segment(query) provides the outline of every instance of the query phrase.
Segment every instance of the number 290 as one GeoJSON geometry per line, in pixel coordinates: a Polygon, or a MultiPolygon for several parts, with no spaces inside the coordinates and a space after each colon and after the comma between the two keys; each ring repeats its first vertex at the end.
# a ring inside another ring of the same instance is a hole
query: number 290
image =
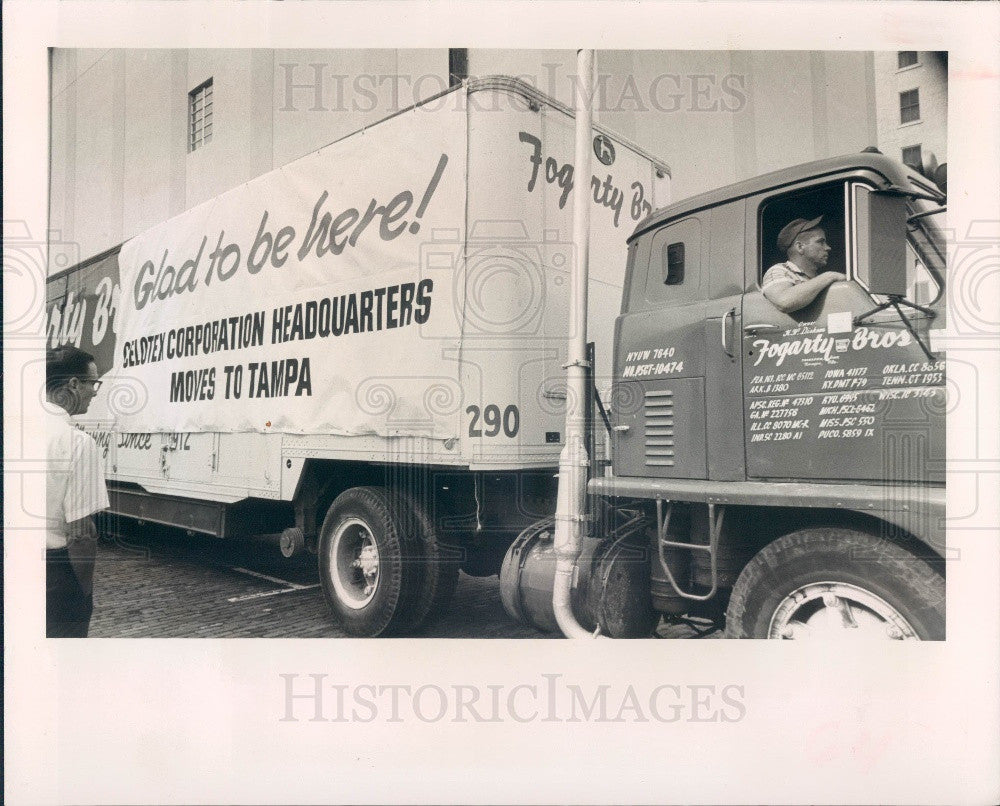
{"type": "Polygon", "coordinates": [[[509,438],[515,437],[519,431],[520,417],[518,406],[512,404],[503,409],[502,414],[499,406],[495,404],[490,404],[481,409],[476,405],[469,405],[466,409],[466,413],[471,415],[468,434],[471,437],[494,437],[499,435],[502,429],[504,435],[509,438]]]}

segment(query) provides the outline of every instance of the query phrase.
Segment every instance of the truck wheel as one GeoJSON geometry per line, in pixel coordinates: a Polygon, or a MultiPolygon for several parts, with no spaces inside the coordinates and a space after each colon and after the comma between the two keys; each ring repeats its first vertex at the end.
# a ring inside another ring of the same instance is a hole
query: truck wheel
{"type": "Polygon", "coordinates": [[[328,604],[344,630],[353,636],[372,637],[394,633],[404,628],[421,582],[423,566],[415,537],[405,529],[406,512],[401,510],[401,502],[380,488],[360,487],[344,491],[331,505],[321,528],[319,548],[319,571],[322,588],[328,604]]]}
{"type": "Polygon", "coordinates": [[[945,635],[945,584],[943,576],[926,560],[888,540],[850,529],[824,528],[796,531],[769,544],[746,565],[735,584],[726,614],[726,638],[854,638],[886,640],[943,640],[945,635]]]}
{"type": "Polygon", "coordinates": [[[397,492],[398,509],[403,516],[403,526],[407,534],[415,536],[420,550],[420,560],[422,567],[422,579],[409,615],[403,615],[404,629],[416,630],[432,622],[447,610],[456,588],[459,569],[460,553],[458,549],[440,543],[432,522],[421,504],[407,493],[397,492]]]}

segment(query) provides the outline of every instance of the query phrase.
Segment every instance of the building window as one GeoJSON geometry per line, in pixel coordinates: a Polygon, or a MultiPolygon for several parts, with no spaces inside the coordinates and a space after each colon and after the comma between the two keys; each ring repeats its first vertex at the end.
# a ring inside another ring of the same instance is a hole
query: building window
{"type": "Polygon", "coordinates": [[[898,51],[898,68],[901,69],[917,65],[918,63],[918,51],[898,51]]]}
{"type": "Polygon", "coordinates": [[[918,88],[900,93],[900,120],[901,124],[920,121],[919,92],[918,88]]]}
{"type": "Polygon", "coordinates": [[[919,169],[922,165],[922,158],[921,145],[914,145],[912,146],[904,147],[902,150],[902,159],[903,163],[919,169]]]}
{"type": "Polygon", "coordinates": [[[213,81],[209,79],[189,93],[189,151],[193,151],[209,142],[212,136],[213,81]]]}

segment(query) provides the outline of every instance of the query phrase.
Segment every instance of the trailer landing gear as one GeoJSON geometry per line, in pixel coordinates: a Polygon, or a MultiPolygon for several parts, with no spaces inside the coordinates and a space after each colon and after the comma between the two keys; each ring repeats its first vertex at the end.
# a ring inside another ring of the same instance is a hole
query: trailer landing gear
{"type": "Polygon", "coordinates": [[[282,531],[279,540],[279,548],[283,557],[290,559],[301,554],[305,548],[305,542],[303,530],[298,527],[288,527],[282,531]]]}

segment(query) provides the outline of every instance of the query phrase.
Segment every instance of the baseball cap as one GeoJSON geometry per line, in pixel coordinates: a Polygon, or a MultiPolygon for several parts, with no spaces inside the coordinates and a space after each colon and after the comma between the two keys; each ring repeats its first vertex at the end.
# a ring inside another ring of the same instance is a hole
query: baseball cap
{"type": "Polygon", "coordinates": [[[794,242],[799,234],[815,227],[821,222],[822,216],[809,220],[799,218],[795,219],[787,224],[779,233],[777,239],[777,243],[778,247],[782,252],[786,252],[794,242]]]}

